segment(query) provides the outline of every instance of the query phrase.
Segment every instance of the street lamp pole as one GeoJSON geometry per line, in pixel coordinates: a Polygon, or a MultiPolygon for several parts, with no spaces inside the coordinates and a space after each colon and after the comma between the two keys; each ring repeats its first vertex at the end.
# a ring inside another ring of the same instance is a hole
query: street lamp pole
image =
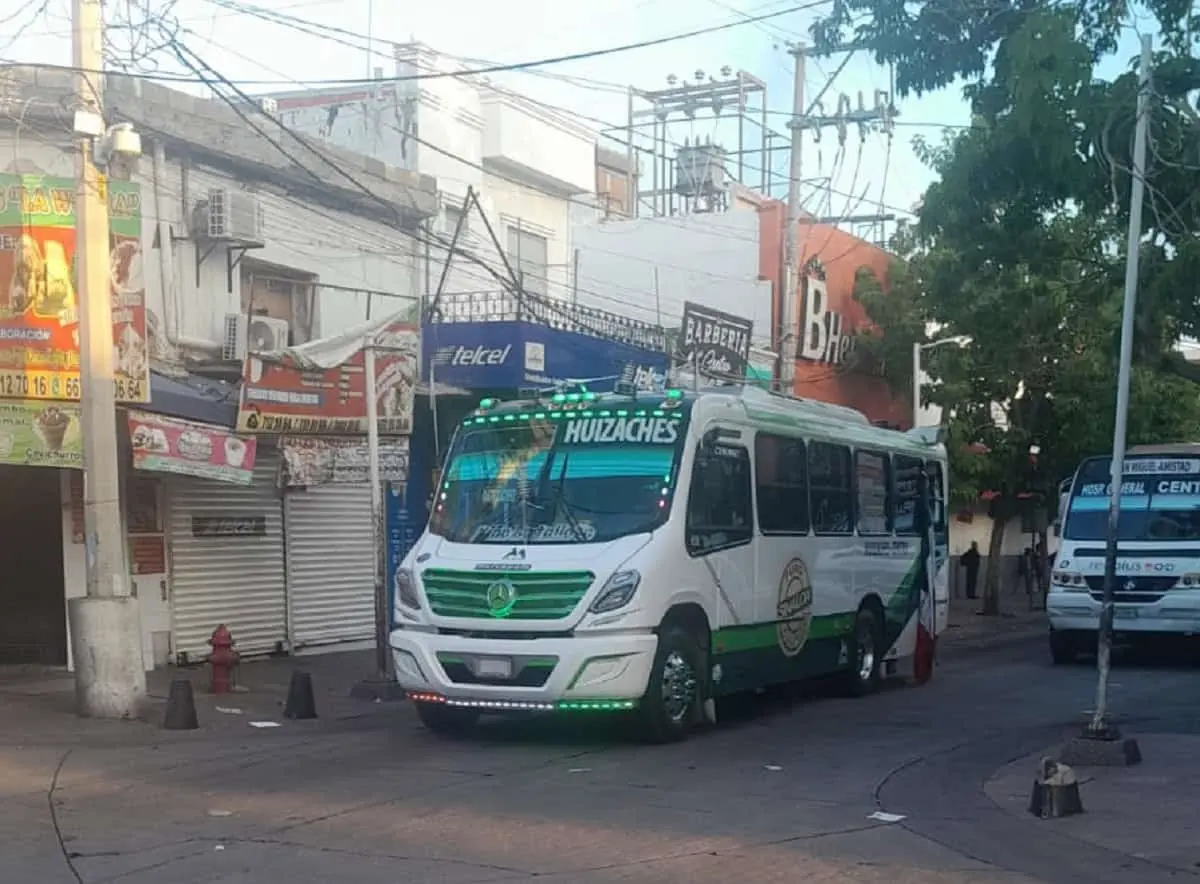
{"type": "Polygon", "coordinates": [[[1102,738],[1113,734],[1108,719],[1108,686],[1112,645],[1119,520],[1130,394],[1132,350],[1136,306],[1149,118],[1149,101],[1152,53],[1152,36],[1142,35],[1137,102],[1137,117],[1134,138],[1130,206],[1123,310],[1111,468],[1111,484],[1101,613],[1098,632],[1097,663],[1098,677],[1093,715],[1086,731],[1092,736],[1102,738]]]}
{"type": "Polygon", "coordinates": [[[921,405],[922,352],[946,345],[952,345],[962,348],[971,343],[971,337],[966,335],[956,335],[928,342],[914,341],[912,349],[912,428],[917,429],[920,423],[921,405]]]}
{"type": "Polygon", "coordinates": [[[913,391],[912,398],[912,429],[916,430],[919,426],[921,409],[921,358],[924,345],[919,341],[914,341],[912,348],[912,364],[913,378],[912,387],[913,391]]]}

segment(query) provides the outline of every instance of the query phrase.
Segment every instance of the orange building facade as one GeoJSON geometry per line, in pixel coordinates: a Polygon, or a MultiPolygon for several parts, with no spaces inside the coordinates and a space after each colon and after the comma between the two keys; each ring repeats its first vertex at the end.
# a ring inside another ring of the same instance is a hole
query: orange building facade
{"type": "MultiPolygon", "coordinates": [[[[865,310],[853,295],[857,271],[866,266],[887,286],[893,257],[886,250],[830,225],[802,222],[800,237],[801,282],[795,294],[795,314],[798,318],[794,395],[852,407],[864,413],[869,419],[908,429],[911,424],[910,397],[894,393],[870,366],[854,357],[856,335],[872,327],[865,310]]],[[[786,223],[784,204],[771,200],[757,206],[760,218],[760,277],[771,280],[774,292],[773,323],[775,330],[781,327],[786,223]]],[[[773,337],[773,350],[782,349],[778,332],[773,337]]]]}

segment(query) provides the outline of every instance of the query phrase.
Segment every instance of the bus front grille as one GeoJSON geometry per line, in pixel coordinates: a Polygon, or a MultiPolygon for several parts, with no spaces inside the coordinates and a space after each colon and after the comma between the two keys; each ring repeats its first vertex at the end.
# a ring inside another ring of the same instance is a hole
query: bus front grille
{"type": "Polygon", "coordinates": [[[485,572],[444,569],[426,569],[421,575],[423,587],[431,609],[437,616],[481,619],[556,620],[569,616],[594,582],[595,574],[587,571],[558,571],[485,572]]]}

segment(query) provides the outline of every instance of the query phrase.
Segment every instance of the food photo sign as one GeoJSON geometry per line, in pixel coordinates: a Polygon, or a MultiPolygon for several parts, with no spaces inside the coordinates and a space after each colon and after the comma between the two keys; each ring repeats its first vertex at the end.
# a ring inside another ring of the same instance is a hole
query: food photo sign
{"type": "MultiPolygon", "coordinates": [[[[79,309],[81,292],[77,271],[74,180],[36,175],[0,174],[0,397],[33,400],[79,401],[80,395],[79,309]]],[[[145,403],[150,399],[145,286],[143,281],[141,195],[139,184],[103,181],[109,209],[110,245],[110,294],[112,305],[115,398],[118,402],[145,403]]]]}
{"type": "Polygon", "coordinates": [[[220,428],[138,412],[129,412],[128,421],[134,468],[143,470],[170,473],[246,485],[252,482],[256,453],[256,439],[242,438],[220,428]]]}

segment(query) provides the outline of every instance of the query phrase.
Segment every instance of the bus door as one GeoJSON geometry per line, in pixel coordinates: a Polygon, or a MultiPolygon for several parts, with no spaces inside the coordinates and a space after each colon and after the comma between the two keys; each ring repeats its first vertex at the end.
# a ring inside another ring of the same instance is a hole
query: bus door
{"type": "Polygon", "coordinates": [[[755,565],[753,543],[752,473],[750,454],[740,432],[728,430],[707,433],[696,452],[689,484],[685,531],[686,552],[707,570],[707,578],[716,596],[715,603],[718,619],[713,628],[718,628],[752,623],[754,619],[754,593],[755,565]]]}

